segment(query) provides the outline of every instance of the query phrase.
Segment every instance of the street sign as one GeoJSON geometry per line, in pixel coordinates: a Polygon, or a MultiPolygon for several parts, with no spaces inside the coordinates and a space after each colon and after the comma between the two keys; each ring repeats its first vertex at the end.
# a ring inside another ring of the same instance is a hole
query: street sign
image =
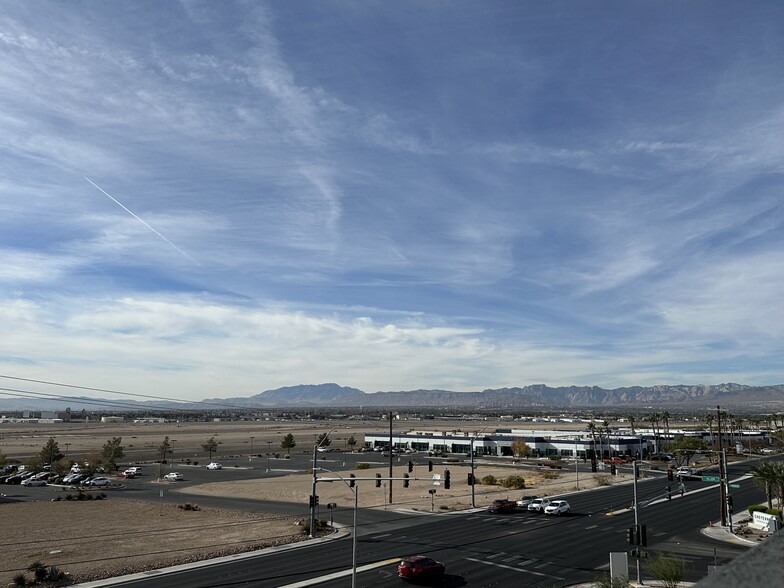
{"type": "Polygon", "coordinates": [[[441,475],[439,474],[434,474],[433,477],[433,484],[437,486],[441,485],[441,475]]]}
{"type": "Polygon", "coordinates": [[[736,489],[742,488],[741,487],[741,485],[739,484],[729,484],[730,487],[736,489]]]}
{"type": "Polygon", "coordinates": [[[711,476],[702,476],[701,479],[702,481],[711,482],[719,482],[720,478],[716,476],[717,477],[711,476]]]}

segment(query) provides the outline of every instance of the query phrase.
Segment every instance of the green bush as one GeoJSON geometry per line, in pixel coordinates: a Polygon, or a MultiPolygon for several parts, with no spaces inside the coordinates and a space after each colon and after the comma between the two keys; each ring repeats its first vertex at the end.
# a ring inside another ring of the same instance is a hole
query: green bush
{"type": "Polygon", "coordinates": [[[524,477],[517,475],[509,476],[501,481],[501,485],[506,488],[520,489],[524,489],[526,487],[524,477]]]}
{"type": "Polygon", "coordinates": [[[484,485],[496,485],[497,483],[497,479],[492,475],[486,475],[481,479],[481,483],[484,485]]]}
{"type": "Polygon", "coordinates": [[[356,465],[356,469],[359,470],[369,469],[370,468],[370,464],[366,462],[358,462],[356,465]]]}
{"type": "Polygon", "coordinates": [[[748,507],[748,509],[749,514],[753,516],[754,511],[755,512],[767,512],[767,506],[763,505],[752,505],[748,507]]]}
{"type": "MultiPolygon", "coordinates": [[[[328,524],[327,521],[323,520],[316,519],[314,524],[315,534],[328,528],[328,524]]],[[[303,533],[310,536],[310,519],[306,519],[303,525],[303,533]]]]}
{"type": "Polygon", "coordinates": [[[782,518],[782,509],[778,508],[769,508],[771,509],[766,509],[766,513],[777,517],[780,519],[782,518]]]}

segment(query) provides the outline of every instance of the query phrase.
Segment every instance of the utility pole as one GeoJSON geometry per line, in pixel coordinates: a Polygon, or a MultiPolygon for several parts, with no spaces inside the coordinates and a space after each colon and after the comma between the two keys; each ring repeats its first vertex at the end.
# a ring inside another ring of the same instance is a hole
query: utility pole
{"type": "Polygon", "coordinates": [[[726,465],[723,456],[724,454],[723,449],[721,423],[721,413],[720,406],[717,404],[717,418],[718,440],[719,470],[720,476],[720,502],[721,524],[723,526],[727,526],[726,505],[726,465]]]}

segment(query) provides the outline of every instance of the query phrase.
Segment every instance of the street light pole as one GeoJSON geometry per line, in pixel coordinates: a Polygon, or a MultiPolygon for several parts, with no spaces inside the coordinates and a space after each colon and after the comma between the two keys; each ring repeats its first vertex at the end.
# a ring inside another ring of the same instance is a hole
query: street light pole
{"type": "Polygon", "coordinates": [[[270,473],[270,466],[271,446],[272,442],[271,441],[267,441],[268,445],[267,460],[267,464],[266,473],[270,473]]]}
{"type": "Polygon", "coordinates": [[[250,450],[249,461],[252,461],[253,451],[253,442],[255,437],[254,436],[250,436],[250,450]]]}
{"type": "Polygon", "coordinates": [[[577,443],[579,439],[579,436],[575,436],[575,465],[576,487],[576,491],[579,491],[579,478],[578,465],[579,461],[578,456],[578,448],[577,443]]]}
{"type": "Polygon", "coordinates": [[[470,442],[471,464],[471,504],[474,509],[476,507],[475,500],[475,472],[474,443],[478,436],[483,433],[487,426],[485,426],[481,431],[472,437],[470,442]]]}
{"type": "MultiPolygon", "coordinates": [[[[638,469],[637,471],[638,461],[633,461],[633,482],[634,504],[634,529],[635,535],[639,527],[638,509],[637,492],[637,485],[638,469]]],[[[639,553],[636,559],[637,581],[637,585],[643,585],[641,577],[641,571],[639,553]]]]}

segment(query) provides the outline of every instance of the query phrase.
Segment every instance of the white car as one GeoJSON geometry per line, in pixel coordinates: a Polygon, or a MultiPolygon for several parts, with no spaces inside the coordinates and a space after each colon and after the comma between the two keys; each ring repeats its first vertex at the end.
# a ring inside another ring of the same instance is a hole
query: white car
{"type": "Polygon", "coordinates": [[[212,462],[206,466],[208,468],[206,469],[214,470],[218,470],[222,469],[222,465],[221,464],[216,462],[212,462]]]}
{"type": "Polygon", "coordinates": [[[138,466],[133,466],[128,468],[123,472],[126,474],[131,474],[134,476],[139,476],[143,474],[142,467],[138,466]]]}
{"type": "Polygon", "coordinates": [[[164,479],[172,481],[180,481],[184,479],[184,477],[181,473],[177,472],[170,472],[164,476],[164,479]]]}
{"type": "Polygon", "coordinates": [[[47,485],[46,481],[38,479],[34,477],[30,477],[22,480],[21,485],[24,486],[43,486],[47,485]]]}
{"type": "Polygon", "coordinates": [[[89,481],[89,485],[98,487],[99,486],[110,486],[112,481],[107,478],[103,477],[96,477],[89,481]]]}
{"type": "Polygon", "coordinates": [[[550,504],[550,500],[546,498],[536,498],[529,503],[527,510],[530,511],[539,513],[543,512],[546,507],[550,504]]]}
{"type": "Polygon", "coordinates": [[[564,500],[553,500],[549,505],[545,507],[544,512],[547,515],[555,515],[559,516],[564,515],[568,515],[570,512],[570,506],[568,502],[564,500]]]}
{"type": "Polygon", "coordinates": [[[694,470],[690,467],[686,466],[682,466],[678,468],[676,472],[676,476],[683,477],[689,477],[695,474],[694,470]]]}
{"type": "Polygon", "coordinates": [[[527,508],[533,500],[537,499],[538,497],[534,495],[525,495],[516,501],[518,507],[527,508]]]}

